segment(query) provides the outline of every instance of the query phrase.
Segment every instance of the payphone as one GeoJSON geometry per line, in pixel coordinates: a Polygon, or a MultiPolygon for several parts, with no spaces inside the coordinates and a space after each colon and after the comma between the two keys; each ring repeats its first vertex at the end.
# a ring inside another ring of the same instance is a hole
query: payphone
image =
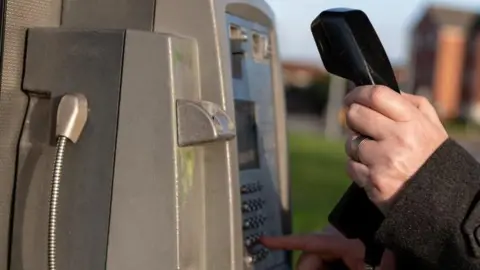
{"type": "Polygon", "coordinates": [[[283,91],[273,13],[263,0],[62,0],[9,0],[4,3],[3,59],[0,100],[0,270],[151,269],[228,270],[241,269],[290,269],[289,253],[281,251],[268,251],[257,242],[262,234],[275,235],[288,234],[291,227],[283,91]]]}

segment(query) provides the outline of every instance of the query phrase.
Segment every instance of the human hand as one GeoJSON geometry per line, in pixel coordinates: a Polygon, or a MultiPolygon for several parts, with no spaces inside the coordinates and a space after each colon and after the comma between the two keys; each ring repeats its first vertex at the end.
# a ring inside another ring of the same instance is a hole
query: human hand
{"type": "Polygon", "coordinates": [[[424,97],[403,93],[399,94],[384,86],[362,86],[355,89],[345,97],[345,103],[348,108],[346,118],[347,125],[355,134],[351,135],[346,142],[346,152],[350,157],[347,168],[348,174],[360,187],[364,188],[370,199],[383,213],[387,211],[389,203],[406,182],[411,178],[437,148],[448,138],[448,134],[441,123],[433,106],[424,97]],[[359,139],[358,134],[368,136],[368,139],[359,139]]]}
{"type": "MultiPolygon", "coordinates": [[[[316,234],[300,236],[295,236],[267,237],[265,236],[261,238],[262,244],[266,247],[273,250],[297,250],[302,252],[295,269],[300,270],[329,270],[328,263],[340,260],[351,270],[364,270],[364,263],[363,261],[365,249],[361,241],[347,239],[334,229],[330,229],[330,232],[325,232],[320,234],[316,234]]],[[[394,270],[394,256],[388,249],[383,256],[380,270],[394,270]]]]}

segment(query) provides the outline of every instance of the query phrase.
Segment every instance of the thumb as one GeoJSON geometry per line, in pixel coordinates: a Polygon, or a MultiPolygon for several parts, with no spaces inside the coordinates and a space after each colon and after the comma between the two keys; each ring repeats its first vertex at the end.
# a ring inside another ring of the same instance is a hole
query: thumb
{"type": "Polygon", "coordinates": [[[422,96],[410,94],[402,92],[402,96],[418,109],[419,109],[422,114],[426,116],[429,120],[436,124],[442,125],[443,126],[434,107],[432,105],[428,100],[428,99],[422,96]]]}

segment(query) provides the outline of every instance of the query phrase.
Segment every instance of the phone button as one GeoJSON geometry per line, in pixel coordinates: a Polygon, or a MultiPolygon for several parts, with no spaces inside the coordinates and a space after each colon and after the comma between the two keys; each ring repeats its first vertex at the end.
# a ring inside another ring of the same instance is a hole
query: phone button
{"type": "Polygon", "coordinates": [[[258,182],[245,184],[241,186],[241,194],[249,194],[259,192],[263,189],[263,185],[259,182],[261,181],[256,181],[258,182]]]}
{"type": "Polygon", "coordinates": [[[245,219],[243,226],[244,230],[255,229],[260,227],[265,223],[266,219],[266,217],[262,215],[258,216],[256,216],[249,218],[245,219]]]}

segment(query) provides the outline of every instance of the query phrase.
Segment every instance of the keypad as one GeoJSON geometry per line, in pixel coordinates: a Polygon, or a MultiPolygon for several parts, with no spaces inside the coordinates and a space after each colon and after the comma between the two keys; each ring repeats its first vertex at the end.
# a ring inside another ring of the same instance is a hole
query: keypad
{"type": "Polygon", "coordinates": [[[261,215],[260,216],[256,216],[248,218],[247,217],[244,221],[243,228],[244,230],[257,229],[261,227],[265,224],[266,218],[265,216],[261,215]]]}
{"type": "Polygon", "coordinates": [[[268,257],[269,253],[269,250],[265,248],[261,248],[260,250],[254,253],[249,255],[247,258],[247,263],[252,264],[258,263],[264,260],[268,257]]]}
{"type": "Polygon", "coordinates": [[[248,249],[249,248],[253,246],[258,243],[258,242],[263,234],[263,232],[260,232],[256,233],[249,235],[245,238],[245,245],[248,249]]]}
{"type": "Polygon", "coordinates": [[[254,212],[262,209],[265,203],[265,200],[264,200],[260,198],[256,199],[253,199],[244,201],[242,207],[243,212],[246,213],[254,212]]]}
{"type": "Polygon", "coordinates": [[[254,263],[264,260],[269,254],[269,250],[265,248],[262,248],[261,250],[252,255],[252,258],[254,263]]]}
{"type": "Polygon", "coordinates": [[[268,234],[267,219],[267,213],[264,208],[267,203],[265,199],[263,199],[262,193],[264,186],[260,181],[244,183],[240,188],[243,201],[242,204],[242,211],[244,215],[243,223],[244,237],[244,243],[248,253],[246,259],[249,264],[256,264],[262,262],[269,256],[269,250],[262,246],[259,242],[260,238],[267,232],[268,234]]]}
{"type": "Polygon", "coordinates": [[[259,182],[261,181],[256,181],[258,182],[245,184],[241,186],[241,193],[245,195],[246,194],[250,194],[262,191],[263,187],[263,185],[259,182]]]}

